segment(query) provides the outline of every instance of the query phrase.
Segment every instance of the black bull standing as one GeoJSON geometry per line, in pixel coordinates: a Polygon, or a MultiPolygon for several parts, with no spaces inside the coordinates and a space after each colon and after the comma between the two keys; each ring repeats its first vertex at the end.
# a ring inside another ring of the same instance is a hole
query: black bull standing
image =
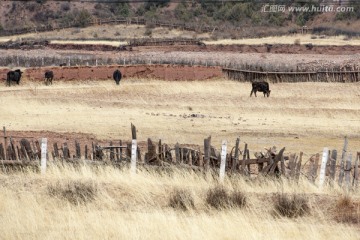
{"type": "Polygon", "coordinates": [[[45,84],[47,85],[51,84],[52,86],[52,81],[54,77],[53,71],[47,70],[45,73],[45,84]]]}
{"type": "Polygon", "coordinates": [[[18,69],[14,71],[9,71],[7,74],[7,85],[10,86],[11,82],[11,81],[15,81],[19,86],[20,78],[21,80],[21,75],[23,72],[22,73],[20,69],[18,69]]]}
{"type": "Polygon", "coordinates": [[[122,76],[121,72],[119,70],[115,70],[113,74],[113,78],[115,81],[118,86],[120,81],[122,77],[122,76]]]}
{"type": "Polygon", "coordinates": [[[268,98],[270,95],[271,90],[269,88],[269,84],[266,82],[253,82],[252,85],[252,89],[250,94],[250,98],[254,92],[255,96],[256,97],[257,97],[256,94],[257,91],[262,92],[263,92],[265,98],[265,94],[268,98]]]}

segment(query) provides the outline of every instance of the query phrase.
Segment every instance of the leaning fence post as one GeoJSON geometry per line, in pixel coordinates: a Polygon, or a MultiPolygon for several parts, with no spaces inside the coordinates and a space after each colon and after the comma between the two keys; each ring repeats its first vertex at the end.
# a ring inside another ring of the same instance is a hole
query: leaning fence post
{"type": "Polygon", "coordinates": [[[4,160],[7,160],[7,142],[6,129],[4,125],[3,127],[4,141],[4,160]]]}
{"type": "Polygon", "coordinates": [[[137,140],[135,139],[132,140],[131,157],[131,167],[130,169],[132,174],[135,174],[136,172],[136,167],[137,151],[137,140]]]}
{"type": "Polygon", "coordinates": [[[352,157],[352,153],[350,153],[349,152],[348,157],[346,161],[345,170],[344,168],[345,174],[346,190],[349,190],[350,188],[350,175],[351,167],[352,157]]]}
{"type": "Polygon", "coordinates": [[[47,154],[47,138],[42,138],[41,143],[41,165],[40,163],[41,172],[43,175],[46,171],[47,157],[46,158],[47,154]]]}
{"type": "Polygon", "coordinates": [[[343,149],[342,154],[340,166],[340,170],[338,182],[339,186],[343,185],[342,184],[342,182],[344,175],[344,167],[346,154],[348,142],[347,136],[345,136],[343,149]]]}
{"type": "Polygon", "coordinates": [[[355,191],[356,191],[358,187],[359,175],[359,167],[358,167],[360,156],[360,152],[357,152],[357,154],[354,167],[354,173],[353,186],[355,191]]]}
{"type": "Polygon", "coordinates": [[[220,178],[220,182],[223,182],[224,181],[225,171],[226,160],[227,148],[227,141],[225,140],[223,140],[222,143],[221,160],[219,176],[220,178]]]}
{"type": "Polygon", "coordinates": [[[236,141],[235,149],[235,153],[234,160],[232,166],[232,170],[235,171],[237,167],[237,165],[239,161],[239,148],[240,138],[237,138],[236,141]]]}
{"type": "Polygon", "coordinates": [[[337,150],[332,150],[330,161],[330,186],[333,186],[335,178],[336,165],[337,157],[337,150]]]}
{"type": "Polygon", "coordinates": [[[328,156],[328,149],[326,146],[323,150],[322,160],[321,164],[319,182],[320,187],[322,187],[323,184],[325,180],[325,173],[326,167],[328,156]]]}

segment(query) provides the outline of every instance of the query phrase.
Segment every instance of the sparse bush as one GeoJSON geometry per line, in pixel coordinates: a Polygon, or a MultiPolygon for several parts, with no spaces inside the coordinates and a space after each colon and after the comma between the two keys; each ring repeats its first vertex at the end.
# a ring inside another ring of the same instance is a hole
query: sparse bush
{"type": "Polygon", "coordinates": [[[144,35],[147,36],[151,36],[152,34],[152,29],[148,28],[146,28],[144,35]]]}
{"type": "Polygon", "coordinates": [[[70,9],[70,4],[68,3],[62,3],[60,7],[61,10],[64,11],[69,11],[70,9]]]}
{"type": "Polygon", "coordinates": [[[224,188],[220,186],[218,186],[216,187],[208,190],[207,194],[206,201],[209,205],[217,209],[220,209],[229,208],[231,204],[231,199],[229,194],[227,190],[224,188]]]}
{"type": "Polygon", "coordinates": [[[346,223],[360,223],[360,203],[354,203],[350,196],[346,195],[347,196],[342,196],[337,202],[335,208],[335,217],[334,217],[336,221],[346,223]]]}
{"type": "Polygon", "coordinates": [[[242,208],[242,207],[246,206],[247,199],[245,194],[239,191],[237,191],[230,193],[224,187],[220,186],[216,186],[215,188],[211,189],[207,192],[206,202],[211,206],[217,209],[224,209],[234,207],[238,207],[242,208]]]}
{"type": "Polygon", "coordinates": [[[169,204],[172,208],[179,209],[186,211],[187,210],[192,209],[195,207],[194,200],[192,194],[188,190],[182,189],[176,189],[170,194],[169,204]]]}
{"type": "Polygon", "coordinates": [[[231,199],[232,205],[233,207],[237,207],[241,208],[246,206],[247,202],[247,198],[245,194],[244,193],[239,191],[236,191],[231,194],[231,199]]]}
{"type": "Polygon", "coordinates": [[[310,212],[310,208],[309,206],[308,199],[303,196],[298,195],[294,194],[290,196],[289,196],[285,194],[279,194],[276,199],[275,201],[275,205],[274,207],[276,212],[282,216],[290,218],[295,218],[300,217],[310,212]]]}
{"type": "Polygon", "coordinates": [[[90,201],[94,200],[98,192],[98,188],[97,185],[92,182],[73,181],[69,181],[69,182],[65,184],[58,182],[54,185],[50,184],[47,189],[50,196],[64,199],[75,205],[84,204],[90,201]]]}

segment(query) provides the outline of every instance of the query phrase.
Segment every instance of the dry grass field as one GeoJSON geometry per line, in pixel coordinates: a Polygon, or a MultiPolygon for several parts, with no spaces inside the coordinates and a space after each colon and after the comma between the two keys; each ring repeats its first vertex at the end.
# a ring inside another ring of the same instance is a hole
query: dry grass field
{"type": "Polygon", "coordinates": [[[224,182],[225,193],[209,195],[209,191],[215,192],[218,180],[210,175],[204,176],[184,171],[176,171],[160,175],[151,171],[140,171],[135,175],[130,175],[128,169],[121,170],[110,167],[98,169],[91,169],[85,166],[75,169],[69,166],[61,167],[50,166],[45,176],[30,170],[20,173],[0,174],[0,230],[2,239],[255,239],[358,239],[360,232],[359,226],[351,221],[360,221],[359,195],[353,194],[346,197],[338,188],[321,190],[307,181],[301,180],[299,184],[278,181],[266,180],[250,182],[239,176],[224,182]],[[279,203],[282,196],[295,196],[302,201],[294,201],[301,216],[295,217],[287,217],[280,215],[277,206],[287,206],[279,203]],[[235,191],[242,200],[242,204],[227,204],[228,196],[234,196],[235,191]],[[348,209],[351,204],[357,204],[354,212],[341,215],[342,211],[348,209]],[[214,203],[222,203],[220,206],[214,203]]]}
{"type": "Polygon", "coordinates": [[[46,86],[38,82],[25,81],[19,86],[6,87],[5,85],[0,86],[0,101],[1,123],[10,130],[23,131],[41,131],[90,133],[101,139],[130,139],[130,123],[136,124],[138,131],[138,139],[145,141],[149,137],[155,140],[160,138],[166,143],[173,144],[177,142],[202,145],[205,137],[212,135],[212,145],[220,147],[222,139],[227,139],[230,145],[234,145],[236,137],[240,136],[242,142],[248,142],[251,151],[257,151],[269,146],[286,147],[286,151],[295,152],[304,151],[305,155],[320,152],[324,146],[341,150],[345,134],[350,138],[349,150],[358,151],[360,144],[360,122],[359,115],[360,109],[359,98],[360,86],[357,82],[352,84],[332,83],[291,83],[271,84],[271,96],[265,99],[260,92],[257,98],[250,96],[251,84],[222,79],[207,81],[164,81],[144,79],[124,79],[118,87],[112,80],[102,81],[54,82],[54,86],[46,86]],[[190,114],[199,114],[192,118],[190,114]]]}
{"type": "MultiPolygon", "coordinates": [[[[131,175],[128,168],[116,169],[112,167],[91,168],[86,166],[54,166],[50,164],[47,173],[43,175],[28,169],[15,172],[0,173],[0,230],[2,239],[324,239],[358,239],[360,216],[360,192],[345,193],[338,187],[321,189],[302,178],[298,184],[283,180],[259,179],[249,181],[241,176],[225,177],[223,188],[214,188],[219,185],[217,176],[176,170],[159,173],[155,171],[140,169],[136,175],[131,175]]],[[[222,139],[227,139],[232,146],[237,136],[241,137],[241,144],[248,142],[251,151],[257,151],[269,146],[286,147],[287,152],[305,151],[305,158],[322,150],[325,146],[341,150],[344,134],[349,136],[349,151],[358,151],[360,144],[359,96],[360,84],[322,83],[283,83],[269,85],[272,91],[270,98],[264,98],[259,92],[257,98],[249,97],[251,85],[223,79],[207,81],[165,81],[145,79],[124,79],[118,87],[112,80],[100,81],[54,82],[54,86],[46,86],[39,82],[23,81],[20,86],[0,87],[0,124],[13,131],[24,131],[26,135],[31,135],[31,130],[43,132],[45,138],[48,131],[64,133],[90,133],[101,139],[130,139],[130,123],[137,125],[139,141],[143,141],[150,137],[156,140],[160,138],[167,143],[188,143],[202,145],[205,137],[212,135],[212,145],[220,148],[222,139]]]]}

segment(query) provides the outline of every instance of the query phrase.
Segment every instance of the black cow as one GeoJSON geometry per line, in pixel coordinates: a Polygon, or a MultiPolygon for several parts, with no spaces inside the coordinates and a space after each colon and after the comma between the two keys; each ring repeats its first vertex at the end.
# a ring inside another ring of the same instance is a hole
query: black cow
{"type": "Polygon", "coordinates": [[[7,85],[9,86],[11,85],[11,81],[15,81],[19,86],[20,78],[21,80],[21,75],[23,72],[22,73],[20,69],[18,69],[14,71],[9,71],[7,74],[7,85]]]}
{"type": "Polygon", "coordinates": [[[47,85],[51,84],[49,85],[52,85],[52,81],[54,77],[53,71],[47,70],[45,73],[45,84],[47,85]]]}
{"type": "Polygon", "coordinates": [[[120,81],[122,77],[122,76],[121,72],[119,70],[115,70],[113,74],[113,78],[115,81],[118,86],[120,81]]]}
{"type": "Polygon", "coordinates": [[[252,88],[250,96],[251,98],[253,92],[255,95],[255,97],[257,97],[256,94],[257,91],[262,92],[263,92],[264,96],[264,98],[266,94],[268,98],[270,95],[271,90],[269,89],[269,85],[268,83],[263,81],[264,82],[253,82],[252,84],[252,88]]]}

